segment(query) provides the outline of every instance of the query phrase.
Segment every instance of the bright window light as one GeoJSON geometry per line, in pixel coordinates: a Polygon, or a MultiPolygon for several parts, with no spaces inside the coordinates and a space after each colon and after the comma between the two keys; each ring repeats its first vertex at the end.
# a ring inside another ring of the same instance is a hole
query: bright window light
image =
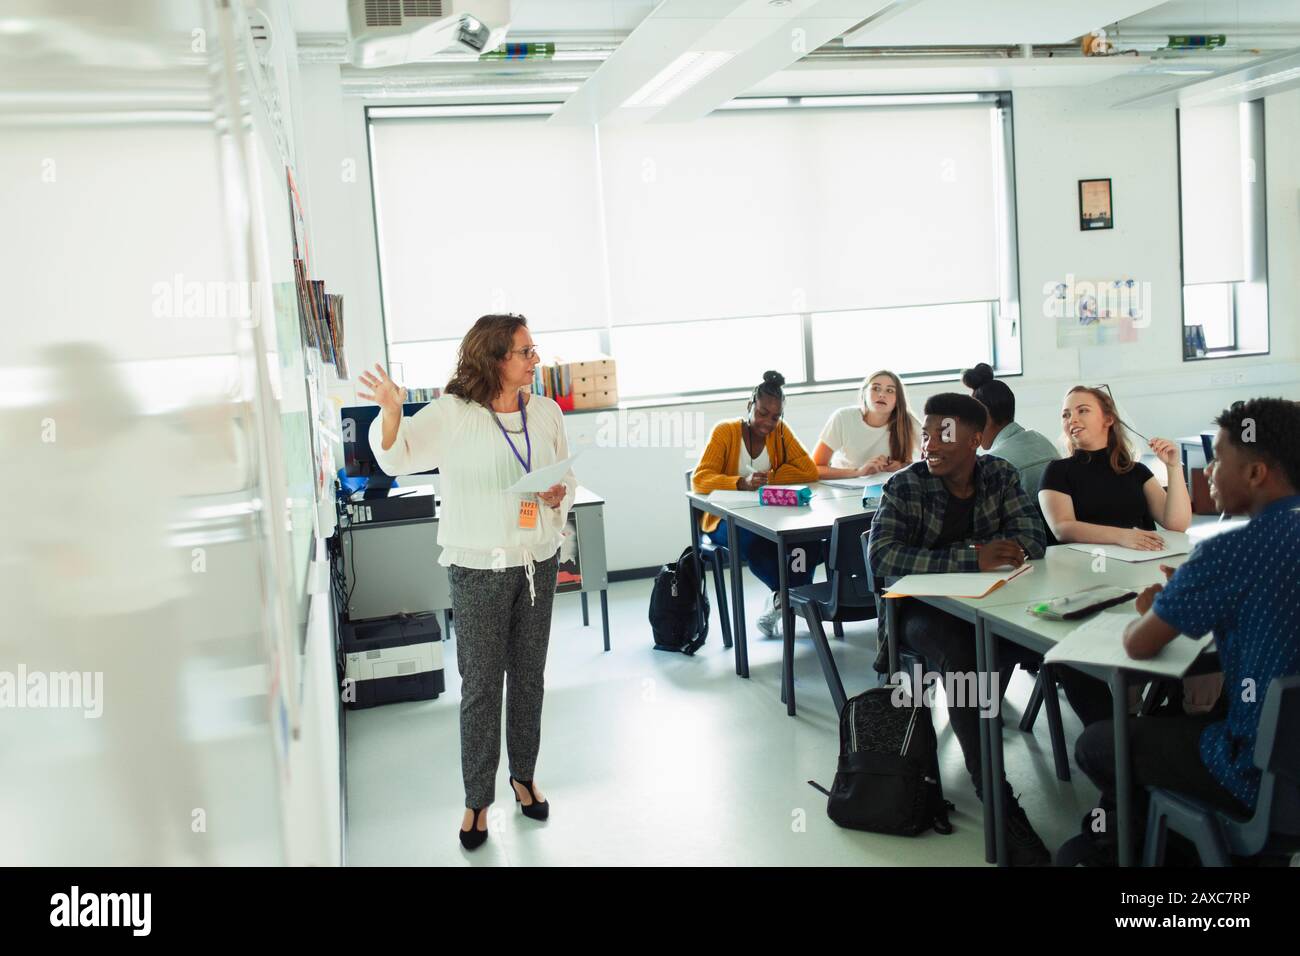
{"type": "Polygon", "coordinates": [[[765,371],[774,368],[785,376],[788,385],[804,381],[801,323],[797,315],[774,316],[616,327],[611,330],[612,351],[616,359],[620,399],[679,394],[692,391],[747,388],[759,383],[765,371]]]}
{"type": "Polygon", "coordinates": [[[888,369],[899,374],[968,368],[980,362],[992,363],[989,335],[989,302],[975,302],[941,305],[820,313],[812,316],[814,370],[819,381],[861,378],[877,369],[888,369]]]}

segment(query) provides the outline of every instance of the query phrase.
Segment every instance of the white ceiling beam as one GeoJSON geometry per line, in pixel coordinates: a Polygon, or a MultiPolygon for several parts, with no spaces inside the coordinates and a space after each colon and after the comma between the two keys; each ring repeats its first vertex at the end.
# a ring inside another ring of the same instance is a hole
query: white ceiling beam
{"type": "Polygon", "coordinates": [[[1021,45],[1067,43],[1083,35],[1160,5],[1163,0],[896,0],[867,23],[844,38],[845,47],[1021,45]]]}

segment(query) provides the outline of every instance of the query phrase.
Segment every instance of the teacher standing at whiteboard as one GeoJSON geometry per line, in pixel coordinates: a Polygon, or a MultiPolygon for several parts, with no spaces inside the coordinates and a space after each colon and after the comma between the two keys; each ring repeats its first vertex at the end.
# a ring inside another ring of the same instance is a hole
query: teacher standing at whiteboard
{"type": "Polygon", "coordinates": [[[500,751],[502,684],[506,677],[507,745],[511,786],[525,816],[545,820],[550,808],[533,779],[539,744],[545,666],[557,572],[557,553],[577,486],[572,473],[544,493],[520,495],[506,490],[524,474],[569,457],[562,416],[555,401],[529,392],[539,357],[522,315],[486,315],[478,320],[460,343],[457,367],[443,397],[428,403],[413,416],[403,417],[405,389],[393,382],[380,365],[358,377],[370,393],[358,392],[360,398],[378,403],[384,409],[371,426],[369,440],[379,465],[391,476],[439,468],[443,503],[439,524],[440,564],[449,567],[458,667],[462,680],[460,727],[466,809],[458,838],[466,849],[475,849],[487,839],[487,807],[493,802],[500,751]]]}

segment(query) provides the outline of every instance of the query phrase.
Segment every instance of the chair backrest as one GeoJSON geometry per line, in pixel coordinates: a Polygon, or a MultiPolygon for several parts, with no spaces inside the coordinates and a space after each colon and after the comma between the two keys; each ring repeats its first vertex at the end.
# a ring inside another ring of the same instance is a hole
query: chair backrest
{"type": "Polygon", "coordinates": [[[688,491],[692,490],[693,486],[692,481],[694,468],[688,468],[685,473],[685,484],[688,491]]]}
{"type": "Polygon", "coordinates": [[[1300,746],[1295,745],[1300,739],[1300,675],[1273,679],[1267,690],[1258,725],[1254,760],[1257,767],[1265,773],[1272,773],[1287,779],[1294,785],[1300,786],[1300,746]]]}
{"type": "Polygon", "coordinates": [[[840,607],[871,607],[874,603],[873,585],[862,544],[875,512],[866,511],[836,519],[833,525],[828,560],[828,574],[831,584],[831,599],[832,613],[840,607]]]}
{"type": "Polygon", "coordinates": [[[1238,855],[1251,856],[1260,852],[1277,836],[1284,836],[1293,842],[1300,834],[1300,748],[1294,744],[1300,732],[1300,675],[1273,680],[1266,692],[1257,732],[1254,761],[1263,774],[1254,816],[1246,821],[1224,821],[1230,850],[1238,855]]]}
{"type": "Polygon", "coordinates": [[[1200,436],[1205,459],[1207,464],[1213,460],[1213,441],[1214,435],[1211,433],[1202,432],[1200,436]]]}

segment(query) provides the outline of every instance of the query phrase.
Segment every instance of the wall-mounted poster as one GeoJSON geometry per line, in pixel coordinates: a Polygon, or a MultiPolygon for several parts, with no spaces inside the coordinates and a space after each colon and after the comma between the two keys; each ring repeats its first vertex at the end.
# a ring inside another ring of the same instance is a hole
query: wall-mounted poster
{"type": "Polygon", "coordinates": [[[570,512],[566,527],[561,540],[557,573],[557,593],[580,590],[582,583],[579,554],[578,534],[574,515],[570,512]]]}
{"type": "Polygon", "coordinates": [[[1044,286],[1044,314],[1057,322],[1059,348],[1137,342],[1139,331],[1150,324],[1150,283],[1129,279],[1105,280],[1079,280],[1068,274],[1064,282],[1048,283],[1044,286]]]}
{"type": "Polygon", "coordinates": [[[1080,180],[1078,184],[1079,194],[1080,224],[1081,230],[1108,229],[1113,228],[1113,216],[1111,186],[1111,179],[1103,179],[1080,180]]]}

